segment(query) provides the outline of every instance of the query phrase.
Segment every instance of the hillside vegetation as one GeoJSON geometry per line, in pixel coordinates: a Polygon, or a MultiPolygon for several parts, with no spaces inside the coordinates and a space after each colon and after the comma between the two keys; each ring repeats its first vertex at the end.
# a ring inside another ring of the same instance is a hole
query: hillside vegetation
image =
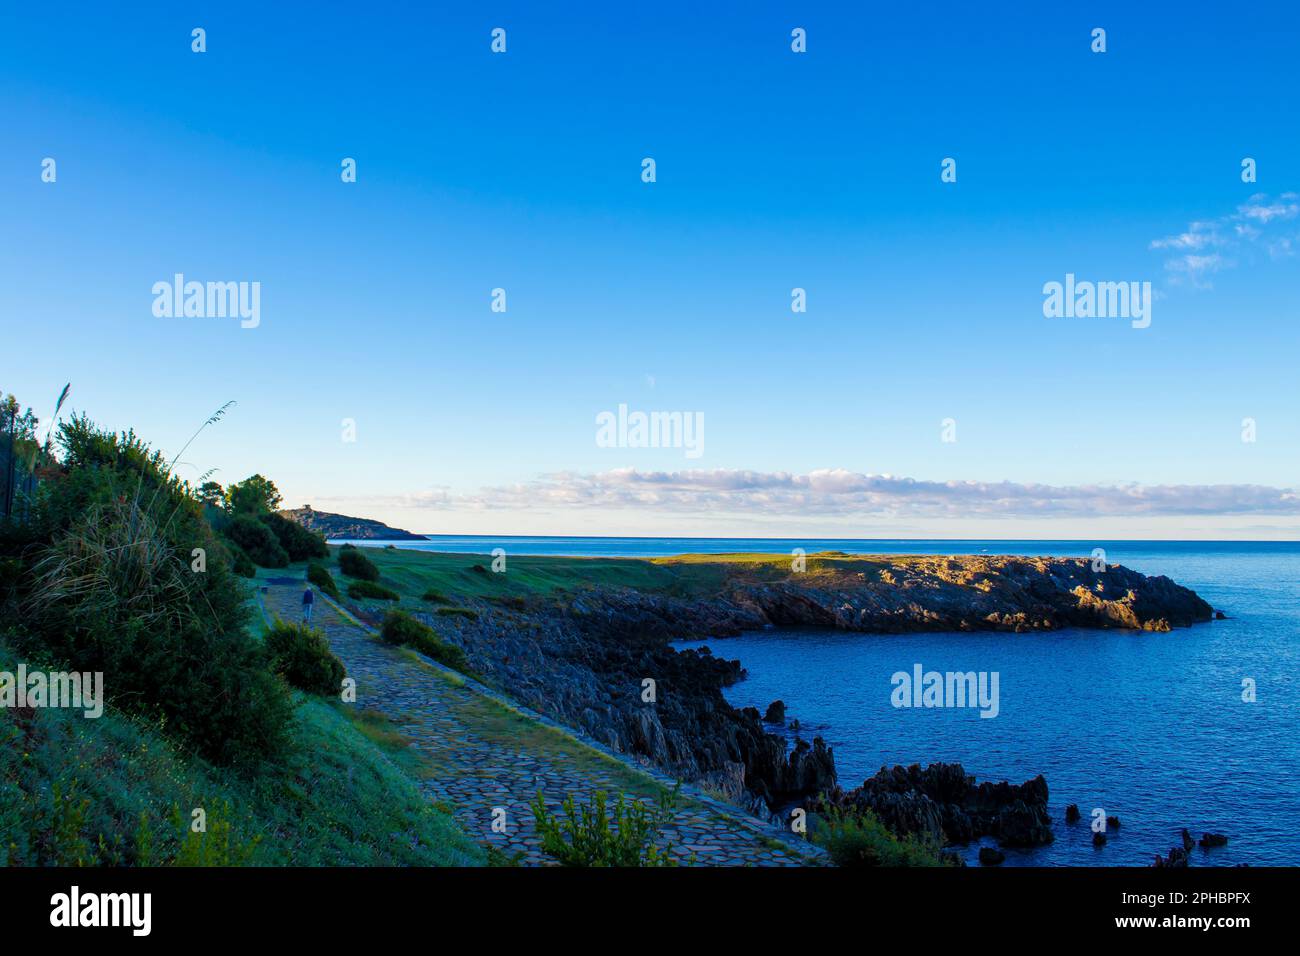
{"type": "MultiPolygon", "coordinates": [[[[85,719],[80,712],[50,708],[25,710],[0,709],[0,865],[158,865],[207,863],[213,865],[483,865],[484,852],[422,796],[405,770],[405,741],[382,720],[351,707],[298,694],[287,752],[255,774],[233,774],[183,750],[163,728],[108,708],[102,718],[85,719]],[[191,826],[196,808],[206,814],[206,833],[193,833],[191,826]]],[[[7,644],[0,643],[0,670],[13,671],[18,658],[7,644]]]]}
{"type": "MultiPolygon", "coordinates": [[[[404,768],[404,741],[390,726],[342,699],[343,667],[321,636],[298,625],[274,628],[269,646],[244,574],[328,555],[323,539],[274,513],[279,492],[261,475],[223,489],[211,481],[194,488],[174,476],[171,465],[132,432],[108,433],[83,416],[72,416],[26,457],[35,487],[0,524],[0,670],[12,675],[17,669],[103,673],[104,715],[50,706],[0,708],[0,865],[300,864],[448,865],[482,863],[483,855],[442,812],[429,806],[404,768]]],[[[224,407],[202,427],[220,422],[224,407]]]]}

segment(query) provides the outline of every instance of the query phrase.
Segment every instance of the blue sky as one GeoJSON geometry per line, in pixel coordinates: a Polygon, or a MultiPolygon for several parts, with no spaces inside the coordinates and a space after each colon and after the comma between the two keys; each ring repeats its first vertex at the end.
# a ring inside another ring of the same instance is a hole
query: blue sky
{"type": "Polygon", "coordinates": [[[256,470],[275,479],[289,503],[373,516],[426,532],[1000,536],[1296,537],[1300,421],[1294,378],[1300,341],[1296,200],[1300,179],[1295,6],[1262,4],[1201,11],[1183,4],[939,5],[883,10],[856,4],[662,4],[612,11],[601,5],[314,5],[309,13],[225,3],[7,10],[0,18],[0,312],[5,344],[0,383],[45,416],[68,379],[76,409],[174,450],[219,403],[239,402],[185,457],[229,482],[256,470]],[[1119,318],[1045,319],[1042,286],[1069,273],[1097,281],[1150,281],[1158,295],[1146,330],[1119,318]],[[261,282],[261,324],[250,330],[227,318],[156,318],[150,287],[180,271],[190,280],[261,282]],[[619,406],[703,415],[704,452],[598,446],[595,417],[619,406]],[[1191,276],[1168,266],[1186,254],[1220,257],[1191,276]],[[791,288],[807,289],[808,312],[791,313],[791,288]],[[1241,182],[1242,157],[1258,161],[1258,183],[1241,182]],[[357,183],[340,182],[342,158],[357,159],[357,183]],[[944,157],[957,159],[957,183],[939,182],[944,157]],[[807,54],[790,51],[792,28],[807,30],[807,54]],[[491,289],[506,289],[508,312],[490,311],[491,289]],[[1090,52],[1092,28],[1107,30],[1107,52],[1090,52]],[[191,52],[192,28],[207,30],[207,53],[191,52]],[[489,51],[494,27],[506,29],[507,53],[489,51]],[[42,158],[57,160],[57,182],[41,182],[42,158]],[[642,158],[656,160],[657,182],[641,182],[642,158]],[[356,420],[356,442],[342,441],[342,419],[356,420]],[[1242,442],[1244,418],[1256,422],[1256,441],[1242,442]],[[940,441],[948,417],[958,440],[940,441]]]}

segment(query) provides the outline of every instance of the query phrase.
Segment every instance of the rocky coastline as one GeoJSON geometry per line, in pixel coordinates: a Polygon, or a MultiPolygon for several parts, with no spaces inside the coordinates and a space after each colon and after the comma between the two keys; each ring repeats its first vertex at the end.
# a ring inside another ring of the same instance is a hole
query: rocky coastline
{"type": "Polygon", "coordinates": [[[447,615],[407,607],[464,650],[475,672],[521,702],[585,732],[614,749],[653,764],[763,815],[777,813],[797,802],[810,807],[819,797],[836,804],[870,807],[899,832],[927,833],[955,843],[989,835],[1010,846],[1038,845],[1051,839],[1045,808],[1048,787],[1041,777],[1022,785],[975,783],[955,764],[885,771],[848,793],[839,788],[833,753],[820,737],[788,746],[784,737],[771,733],[757,710],[729,705],[722,690],[745,677],[740,663],[717,656],[708,648],[675,650],[672,640],[725,637],[764,627],[817,626],[872,633],[936,631],[1040,631],[1072,626],[1163,631],[1213,619],[1214,610],[1193,592],[1164,577],[1149,577],[1114,564],[1101,571],[1081,559],[970,556],[831,560],[812,573],[757,574],[740,565],[730,566],[710,593],[685,596],[627,587],[587,586],[545,594],[447,597],[470,613],[447,615]]]}
{"type": "Polygon", "coordinates": [[[1054,836],[1047,811],[1048,785],[1042,774],[1018,786],[1005,782],[978,782],[958,764],[935,763],[923,768],[919,766],[884,768],[857,788],[847,792],[836,788],[813,802],[812,810],[825,812],[831,809],[871,810],[894,834],[924,836],[942,844],[966,844],[986,836],[996,838],[1001,847],[1035,847],[1053,842],[1054,836]]]}
{"type": "Polygon", "coordinates": [[[320,534],[328,540],[425,541],[429,540],[424,536],[388,526],[379,521],[315,510],[309,504],[301,508],[281,510],[280,515],[299,524],[308,530],[320,534]]]}

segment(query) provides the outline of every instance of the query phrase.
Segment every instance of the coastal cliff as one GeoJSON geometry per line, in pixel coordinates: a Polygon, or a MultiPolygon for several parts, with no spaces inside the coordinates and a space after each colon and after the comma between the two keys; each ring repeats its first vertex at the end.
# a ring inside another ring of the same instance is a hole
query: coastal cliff
{"type": "MultiPolygon", "coordinates": [[[[1212,619],[1213,609],[1190,589],[1116,565],[1098,571],[1084,559],[976,556],[854,557],[837,554],[808,555],[803,571],[791,570],[790,559],[767,556],[700,556],[642,561],[515,558],[507,573],[491,574],[478,556],[376,553],[381,568],[392,562],[394,582],[420,580],[419,568],[433,569],[422,580],[441,586],[420,616],[464,650],[473,669],[523,703],[589,734],[617,751],[629,753],[756,809],[774,810],[836,789],[833,752],[819,738],[788,749],[784,738],[768,732],[757,710],[730,706],[721,691],[745,676],[739,663],[717,657],[708,649],[677,651],[669,642],[687,638],[717,638],[771,626],[814,626],[875,633],[934,631],[1039,631],[1071,626],[1162,631],[1212,619]]],[[[358,603],[353,610],[374,617],[379,609],[358,603]]]]}
{"type": "Polygon", "coordinates": [[[280,515],[299,524],[309,531],[320,534],[328,540],[379,540],[383,541],[428,540],[425,536],[394,528],[375,520],[319,511],[306,504],[303,508],[280,510],[280,515]]]}

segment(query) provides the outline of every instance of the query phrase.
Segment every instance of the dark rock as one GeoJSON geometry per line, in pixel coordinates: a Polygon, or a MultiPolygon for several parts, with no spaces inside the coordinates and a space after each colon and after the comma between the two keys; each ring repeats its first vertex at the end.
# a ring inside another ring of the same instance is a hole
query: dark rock
{"type": "Polygon", "coordinates": [[[1050,819],[1041,805],[1030,805],[1021,800],[1017,801],[1002,811],[998,818],[997,835],[1001,845],[1009,847],[1031,847],[1044,845],[1052,842],[1054,837],[1050,827],[1050,819]]]}
{"type": "Polygon", "coordinates": [[[943,823],[943,808],[926,795],[912,792],[906,793],[883,792],[876,794],[869,799],[856,801],[858,809],[870,809],[887,829],[896,834],[919,834],[942,842],[945,838],[943,823]]]}
{"type": "Polygon", "coordinates": [[[831,793],[826,802],[840,808],[872,811],[888,829],[899,834],[919,834],[942,842],[964,844],[983,836],[996,836],[1004,846],[1037,846],[1052,842],[1053,837],[1046,809],[1048,787],[1042,775],[1021,785],[987,782],[976,784],[960,765],[936,763],[923,769],[919,766],[884,768],[854,791],[831,793]]]}
{"type": "Polygon", "coordinates": [[[1180,847],[1175,847],[1170,849],[1168,857],[1163,858],[1158,855],[1155,858],[1153,866],[1157,868],[1187,868],[1189,865],[1189,856],[1187,851],[1180,847]]]}
{"type": "Polygon", "coordinates": [[[1227,844],[1228,840],[1227,836],[1223,834],[1206,832],[1202,836],[1198,844],[1203,848],[1211,848],[1223,846],[1227,844]]]}
{"type": "Polygon", "coordinates": [[[1102,832],[1094,832],[1092,838],[1092,843],[1094,847],[1100,847],[1105,845],[1107,841],[1106,835],[1102,832]]]}
{"type": "Polygon", "coordinates": [[[978,856],[979,862],[983,865],[998,865],[1005,861],[1005,854],[999,850],[991,847],[981,847],[978,856]]]}
{"type": "MultiPolygon", "coordinates": [[[[721,795],[724,799],[742,806],[748,805],[752,798],[745,785],[745,766],[738,762],[727,762],[723,767],[708,772],[702,775],[698,782],[708,790],[721,795]]],[[[759,813],[761,817],[767,813],[759,813]]]]}
{"type": "Polygon", "coordinates": [[[961,844],[968,844],[977,838],[976,823],[965,810],[958,805],[950,803],[943,806],[943,818],[942,827],[944,837],[951,842],[961,844]]]}
{"type": "Polygon", "coordinates": [[[1195,842],[1188,829],[1184,828],[1181,832],[1181,838],[1184,851],[1189,851],[1194,847],[1195,842]]]}
{"type": "Polygon", "coordinates": [[[1080,811],[1077,804],[1071,804],[1066,807],[1065,814],[1065,821],[1068,823],[1073,823],[1078,821],[1081,817],[1080,811]]]}
{"type": "Polygon", "coordinates": [[[1106,819],[1107,828],[1119,829],[1121,825],[1120,819],[1116,816],[1108,816],[1106,819]]]}
{"type": "Polygon", "coordinates": [[[798,740],[787,761],[785,774],[777,777],[781,788],[792,797],[818,794],[833,789],[836,783],[836,775],[832,752],[821,737],[815,737],[811,746],[803,740],[798,740]]]}
{"type": "Polygon", "coordinates": [[[770,723],[783,724],[785,721],[785,706],[782,700],[776,700],[769,705],[763,717],[763,722],[770,723]]]}
{"type": "Polygon", "coordinates": [[[656,712],[648,708],[642,708],[632,712],[628,732],[631,749],[650,757],[652,761],[658,764],[666,763],[670,758],[668,746],[663,727],[656,712]]]}
{"type": "Polygon", "coordinates": [[[1214,613],[1214,618],[1217,620],[1222,620],[1226,619],[1225,613],[1221,610],[1216,609],[1214,613]]]}

